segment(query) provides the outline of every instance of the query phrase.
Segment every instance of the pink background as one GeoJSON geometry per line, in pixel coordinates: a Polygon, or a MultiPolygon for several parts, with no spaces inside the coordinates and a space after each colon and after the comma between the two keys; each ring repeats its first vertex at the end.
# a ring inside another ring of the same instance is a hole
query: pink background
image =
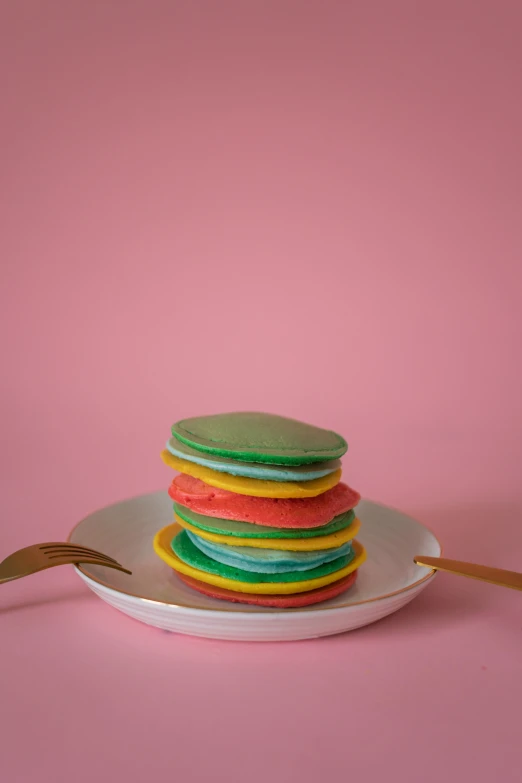
{"type": "MultiPolygon", "coordinates": [[[[345,476],[366,496],[401,507],[436,529],[448,555],[521,570],[522,534],[521,226],[522,186],[522,10],[519,2],[227,2],[28,2],[3,2],[0,13],[1,151],[0,181],[2,494],[1,555],[38,540],[63,539],[75,522],[96,507],[166,485],[170,477],[158,457],[172,420],[201,413],[250,408],[289,414],[345,433],[350,443],[345,476]]],[[[69,569],[57,569],[0,589],[0,661],[2,776],[6,781],[189,780],[309,781],[352,778],[370,781],[519,780],[522,683],[522,607],[519,594],[443,575],[405,611],[372,627],[337,638],[281,645],[247,645],[178,637],[140,626],[91,597],[69,569]]]]}

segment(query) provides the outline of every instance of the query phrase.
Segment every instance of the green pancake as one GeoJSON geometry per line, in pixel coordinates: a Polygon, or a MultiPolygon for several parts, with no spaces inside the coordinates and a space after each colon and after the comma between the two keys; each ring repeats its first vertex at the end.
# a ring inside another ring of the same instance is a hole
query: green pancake
{"type": "Polygon", "coordinates": [[[171,544],[173,550],[179,559],[194,568],[229,579],[249,583],[294,582],[313,579],[333,573],[347,566],[355,556],[353,549],[351,553],[306,571],[290,571],[282,573],[260,573],[227,566],[212,559],[199,550],[191,541],[185,530],[184,530],[176,535],[171,544]]]}
{"type": "Polygon", "coordinates": [[[295,539],[330,535],[346,528],[355,520],[355,514],[353,510],[347,512],[336,517],[329,523],[320,527],[295,529],[273,528],[249,523],[210,517],[199,514],[177,503],[174,503],[174,510],[177,515],[186,522],[195,527],[210,533],[247,538],[272,538],[295,539]]]}
{"type": "Polygon", "coordinates": [[[182,420],[172,425],[172,434],[179,441],[201,452],[248,462],[288,465],[302,465],[340,458],[348,449],[346,441],[337,433],[291,419],[271,414],[250,412],[237,412],[199,417],[182,420]]]}

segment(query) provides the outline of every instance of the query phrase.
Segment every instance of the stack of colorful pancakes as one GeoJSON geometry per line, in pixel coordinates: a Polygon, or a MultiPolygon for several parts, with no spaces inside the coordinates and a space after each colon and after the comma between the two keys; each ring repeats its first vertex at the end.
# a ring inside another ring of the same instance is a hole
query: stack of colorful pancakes
{"type": "Polygon", "coordinates": [[[320,602],[338,595],[354,584],[358,569],[366,557],[364,549],[354,538],[361,526],[353,511],[360,498],[359,494],[341,481],[341,456],[348,450],[345,440],[335,433],[283,417],[260,413],[230,413],[182,420],[172,426],[172,436],[162,454],[164,462],[179,473],[170,486],[169,493],[174,502],[175,523],[158,532],[154,542],[155,552],[192,588],[209,596],[230,601],[277,607],[298,607],[320,602]]]}

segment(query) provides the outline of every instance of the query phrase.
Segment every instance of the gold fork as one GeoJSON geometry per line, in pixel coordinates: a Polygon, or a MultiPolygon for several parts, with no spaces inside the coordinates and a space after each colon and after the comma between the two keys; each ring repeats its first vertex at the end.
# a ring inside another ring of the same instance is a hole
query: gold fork
{"type": "Polygon", "coordinates": [[[10,555],[0,563],[0,583],[6,582],[27,576],[45,569],[60,565],[86,563],[105,566],[129,574],[133,573],[126,569],[111,557],[92,549],[76,544],[60,542],[49,542],[41,544],[35,544],[19,550],[10,555]]]}

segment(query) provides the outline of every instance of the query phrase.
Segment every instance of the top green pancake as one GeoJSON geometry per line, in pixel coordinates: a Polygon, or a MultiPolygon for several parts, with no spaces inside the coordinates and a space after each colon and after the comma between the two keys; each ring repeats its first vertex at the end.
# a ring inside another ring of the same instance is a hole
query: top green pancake
{"type": "Polygon", "coordinates": [[[243,461],[285,465],[299,465],[319,462],[340,458],[348,449],[346,441],[337,433],[323,429],[292,419],[271,414],[250,412],[237,412],[199,417],[182,420],[172,426],[172,433],[175,438],[199,451],[243,461]]]}

